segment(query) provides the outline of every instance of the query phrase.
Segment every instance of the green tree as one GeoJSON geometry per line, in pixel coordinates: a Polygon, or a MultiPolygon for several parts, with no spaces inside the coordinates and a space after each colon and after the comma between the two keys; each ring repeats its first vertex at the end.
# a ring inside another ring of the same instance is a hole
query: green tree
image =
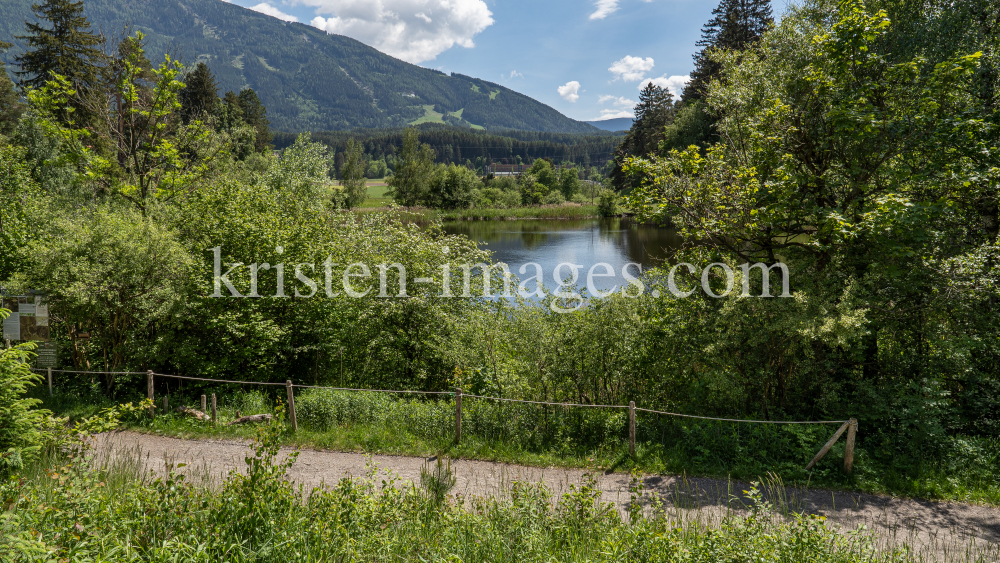
{"type": "Polygon", "coordinates": [[[179,101],[181,105],[180,114],[186,124],[193,119],[201,119],[213,113],[218,102],[218,86],[214,76],[208,66],[203,62],[198,62],[194,69],[184,76],[184,85],[179,94],[179,101]]]}
{"type": "Polygon", "coordinates": [[[473,191],[482,188],[482,183],[476,175],[474,171],[462,166],[451,164],[449,165],[439,165],[429,187],[425,203],[429,207],[448,209],[459,209],[471,207],[473,199],[473,191]]]}
{"type": "MultiPolygon", "coordinates": [[[[85,98],[88,90],[96,87],[100,77],[100,69],[104,61],[104,56],[99,46],[104,42],[101,37],[90,30],[90,24],[83,14],[83,1],[73,2],[69,0],[47,0],[43,3],[32,4],[32,9],[39,22],[25,24],[28,35],[16,37],[26,42],[28,50],[14,59],[21,69],[16,72],[22,88],[39,89],[56,74],[66,77],[79,94],[67,102],[79,112],[82,108],[81,99],[85,98]]],[[[75,120],[85,124],[88,116],[78,114],[75,120]]],[[[69,115],[60,111],[60,117],[66,119],[69,115]]]]}
{"type": "Polygon", "coordinates": [[[712,12],[713,16],[702,30],[702,38],[695,44],[703,48],[694,55],[695,68],[683,93],[683,100],[687,102],[702,98],[706,95],[708,82],[720,77],[723,65],[712,57],[712,50],[745,50],[758,40],[773,22],[773,18],[770,0],[723,0],[712,12]]]}
{"type": "Polygon", "coordinates": [[[14,273],[22,269],[23,263],[22,251],[30,238],[32,228],[28,215],[28,208],[32,198],[38,195],[28,166],[25,162],[25,148],[0,144],[0,280],[8,279],[14,273]]]}
{"type": "Polygon", "coordinates": [[[577,169],[565,165],[560,171],[559,176],[559,190],[567,201],[580,191],[580,186],[579,175],[577,169]]]}
{"type": "Polygon", "coordinates": [[[365,178],[366,164],[362,145],[350,139],[347,144],[347,148],[344,154],[344,161],[340,173],[342,190],[335,195],[335,203],[347,209],[351,209],[362,204],[367,197],[367,186],[365,178]]]}
{"type": "MultiPolygon", "coordinates": [[[[0,60],[0,135],[9,136],[13,131],[23,111],[23,106],[5,67],[4,63],[0,60]]],[[[2,53],[11,47],[11,44],[0,41],[0,53],[2,53]]]]}
{"type": "Polygon", "coordinates": [[[267,118],[266,109],[258,96],[254,90],[248,87],[241,90],[239,94],[239,104],[242,111],[243,118],[246,123],[255,129],[256,133],[255,144],[255,148],[257,152],[263,152],[271,149],[272,134],[269,128],[270,122],[267,118]]]}
{"type": "Polygon", "coordinates": [[[415,206],[425,199],[428,186],[434,171],[434,151],[429,145],[420,143],[416,129],[411,127],[404,132],[402,148],[399,154],[398,163],[393,175],[387,181],[388,189],[386,193],[402,206],[415,206]]]}
{"type": "Polygon", "coordinates": [[[629,131],[615,152],[614,165],[610,176],[614,188],[619,191],[638,185],[638,178],[629,178],[622,169],[626,159],[632,156],[643,156],[656,152],[664,134],[665,127],[674,121],[675,111],[672,94],[666,89],[649,82],[640,93],[638,103],[634,109],[635,118],[629,131]]]}

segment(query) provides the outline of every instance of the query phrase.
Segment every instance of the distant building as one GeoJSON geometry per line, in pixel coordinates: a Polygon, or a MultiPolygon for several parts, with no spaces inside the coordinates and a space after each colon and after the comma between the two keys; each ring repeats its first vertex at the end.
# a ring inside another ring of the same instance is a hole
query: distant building
{"type": "Polygon", "coordinates": [[[520,164],[492,164],[487,167],[487,170],[495,176],[513,176],[521,174],[530,168],[530,165],[520,164]]]}

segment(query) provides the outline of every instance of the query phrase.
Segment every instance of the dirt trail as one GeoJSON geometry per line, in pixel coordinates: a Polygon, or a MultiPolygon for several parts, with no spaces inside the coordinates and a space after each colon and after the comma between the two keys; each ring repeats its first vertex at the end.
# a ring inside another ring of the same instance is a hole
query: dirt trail
{"type": "MultiPolygon", "coordinates": [[[[864,525],[873,530],[882,546],[907,543],[928,560],[1000,562],[1000,509],[974,505],[916,500],[855,493],[787,488],[765,490],[768,498],[796,512],[802,511],[827,517],[827,523],[849,529],[864,525]]],[[[117,455],[141,455],[146,469],[162,474],[166,463],[186,463],[184,470],[193,478],[214,482],[234,468],[243,469],[248,451],[247,443],[236,441],[190,440],[128,432],[100,436],[97,451],[117,455]]],[[[696,518],[705,523],[717,522],[732,510],[743,510],[745,483],[705,478],[682,478],[664,475],[644,477],[645,490],[672,501],[678,518],[696,518]]],[[[289,478],[307,488],[336,484],[342,477],[366,475],[370,459],[382,470],[396,474],[404,481],[418,482],[425,458],[310,450],[304,449],[289,473],[289,478]]],[[[576,469],[540,468],[471,460],[453,460],[452,466],[457,478],[456,493],[472,496],[502,495],[506,485],[513,481],[543,482],[556,496],[584,480],[586,471],[576,469]]],[[[629,500],[629,475],[620,473],[595,474],[604,500],[623,510],[629,500]]]]}

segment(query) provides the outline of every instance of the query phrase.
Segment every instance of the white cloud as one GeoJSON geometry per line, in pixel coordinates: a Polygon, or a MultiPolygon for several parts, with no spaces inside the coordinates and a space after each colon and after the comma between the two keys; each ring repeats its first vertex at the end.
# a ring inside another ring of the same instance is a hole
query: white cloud
{"type": "Polygon", "coordinates": [[[520,73],[515,70],[512,70],[509,75],[504,74],[500,74],[502,79],[508,79],[506,80],[512,79],[516,77],[520,77],[523,78],[523,74],[520,73]]]}
{"type": "Polygon", "coordinates": [[[611,95],[604,95],[599,98],[598,103],[602,104],[609,101],[613,101],[613,105],[620,108],[623,107],[634,107],[636,102],[623,96],[622,97],[618,97],[611,95]]]}
{"type": "Polygon", "coordinates": [[[597,0],[595,3],[596,10],[590,14],[589,19],[594,20],[604,19],[604,18],[618,10],[618,6],[619,0],[597,0]]]}
{"type": "Polygon", "coordinates": [[[495,22],[484,0],[294,0],[295,2],[316,8],[317,15],[310,24],[327,32],[349,36],[393,56],[412,63],[418,63],[433,59],[439,54],[457,44],[468,49],[474,47],[473,37],[495,22]]]}
{"type": "Polygon", "coordinates": [[[634,118],[634,114],[630,111],[622,110],[606,109],[601,110],[601,115],[594,121],[601,120],[611,119],[618,118],[634,118]]]}
{"type": "Polygon", "coordinates": [[[668,77],[665,75],[658,78],[648,79],[643,80],[639,86],[640,92],[650,81],[655,85],[669,90],[675,97],[679,97],[684,87],[690,80],[690,76],[687,75],[681,76],[676,75],[668,77]]]}
{"type": "Polygon", "coordinates": [[[274,17],[289,22],[296,22],[299,20],[295,16],[281,12],[281,11],[269,3],[264,2],[249,8],[250,9],[266,15],[274,17]]]}
{"type": "Polygon", "coordinates": [[[654,58],[648,57],[644,59],[640,57],[627,56],[613,63],[608,70],[615,75],[614,81],[621,79],[627,82],[642,80],[646,73],[654,67],[654,58]]]}
{"type": "Polygon", "coordinates": [[[579,98],[580,83],[577,81],[569,81],[564,85],[557,88],[559,95],[564,99],[570,102],[576,102],[579,98]]]}

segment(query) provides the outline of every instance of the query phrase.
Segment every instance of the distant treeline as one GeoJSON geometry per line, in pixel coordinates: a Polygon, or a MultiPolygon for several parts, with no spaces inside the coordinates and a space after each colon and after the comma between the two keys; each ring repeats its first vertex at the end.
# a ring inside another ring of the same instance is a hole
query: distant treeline
{"type": "MultiPolygon", "coordinates": [[[[602,169],[610,159],[623,136],[608,132],[592,134],[552,133],[508,130],[487,132],[454,127],[423,125],[418,128],[420,142],[428,144],[435,150],[437,162],[462,164],[467,161],[503,164],[529,163],[539,158],[549,158],[553,163],[571,162],[585,167],[594,166],[602,169]]],[[[353,139],[364,147],[364,151],[372,160],[396,155],[402,146],[404,128],[389,129],[358,129],[350,131],[325,131],[312,133],[312,140],[324,143],[339,154],[345,150],[348,139],[353,139]]],[[[281,149],[292,145],[297,135],[293,133],[275,132],[273,142],[276,148],[281,149]]]]}

